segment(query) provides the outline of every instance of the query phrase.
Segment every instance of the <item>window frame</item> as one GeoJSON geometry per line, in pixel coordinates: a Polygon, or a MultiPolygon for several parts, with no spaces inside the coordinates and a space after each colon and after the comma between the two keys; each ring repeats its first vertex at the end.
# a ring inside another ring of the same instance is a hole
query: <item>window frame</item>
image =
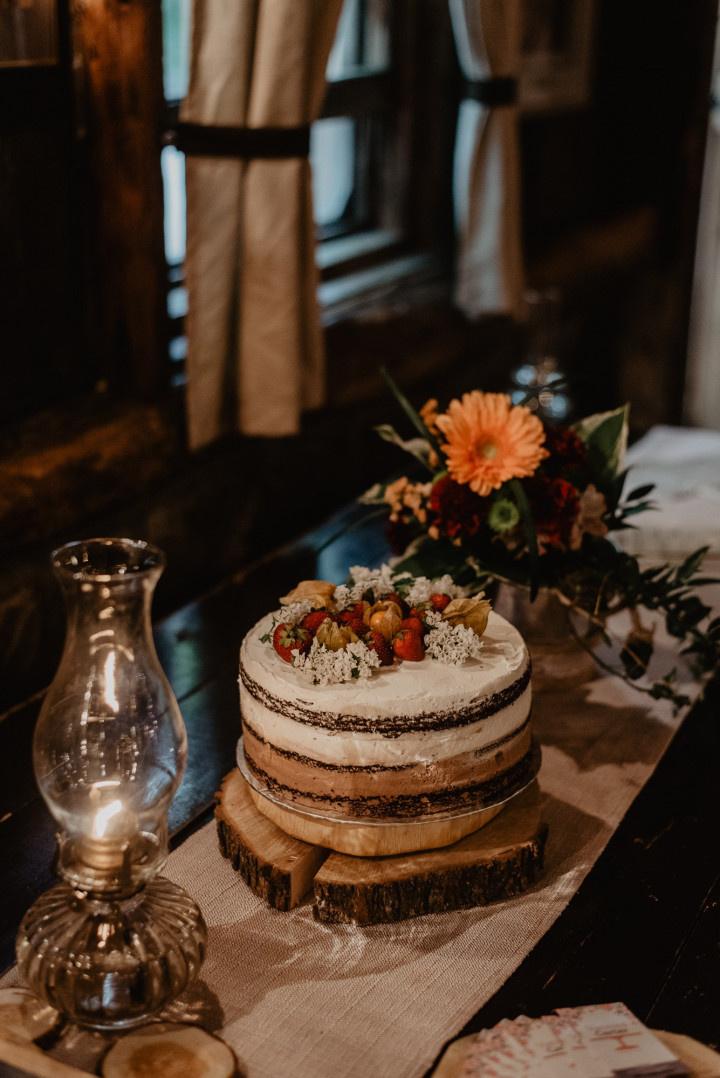
{"type": "MultiPolygon", "coordinates": [[[[319,120],[348,117],[367,128],[357,145],[363,158],[358,162],[364,222],[354,227],[318,226],[316,253],[320,281],[319,296],[324,322],[330,323],[376,301],[378,295],[407,284],[411,288],[430,279],[449,278],[452,249],[451,163],[457,107],[460,97],[460,80],[446,0],[392,0],[390,15],[390,61],[387,68],[362,70],[328,82],[319,120]],[[372,123],[376,116],[383,116],[383,125],[372,123]]],[[[163,145],[175,145],[179,120],[179,102],[166,103],[163,145]]],[[[181,265],[168,266],[169,287],[176,288],[185,282],[181,265]]],[[[183,333],[184,316],[169,316],[173,340],[183,333]]]]}

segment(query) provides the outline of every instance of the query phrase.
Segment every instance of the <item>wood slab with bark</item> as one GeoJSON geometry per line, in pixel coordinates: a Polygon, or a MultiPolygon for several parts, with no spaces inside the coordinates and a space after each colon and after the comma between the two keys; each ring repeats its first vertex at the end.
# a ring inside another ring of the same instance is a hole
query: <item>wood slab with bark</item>
{"type": "Polygon", "coordinates": [[[432,913],[483,905],[520,894],[535,883],[542,873],[547,826],[542,820],[537,783],[516,798],[490,824],[453,845],[434,850],[384,857],[356,857],[337,853],[290,837],[255,808],[250,789],[237,769],[227,776],[219,793],[216,815],[220,848],[253,891],[275,909],[293,909],[312,888],[314,899],[313,912],[318,920],[328,923],[388,923],[432,913]]]}
{"type": "Polygon", "coordinates": [[[423,915],[479,906],[518,895],[534,884],[542,873],[547,827],[541,816],[539,791],[535,783],[513,801],[487,826],[451,846],[419,853],[380,858],[358,858],[331,853],[314,879],[315,915],[320,921],[362,924],[388,923],[423,915]]]}
{"type": "Polygon", "coordinates": [[[297,906],[312,887],[313,878],[327,856],[327,850],[291,837],[255,809],[247,783],[236,769],[226,776],[218,795],[216,818],[220,848],[254,893],[263,899],[274,909],[288,910],[297,906]]]}

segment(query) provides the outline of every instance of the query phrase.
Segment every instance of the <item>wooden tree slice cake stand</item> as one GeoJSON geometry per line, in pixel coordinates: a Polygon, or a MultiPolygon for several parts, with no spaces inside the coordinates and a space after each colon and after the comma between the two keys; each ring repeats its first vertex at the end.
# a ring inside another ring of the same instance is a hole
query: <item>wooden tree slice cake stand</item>
{"type": "Polygon", "coordinates": [[[346,853],[358,857],[377,857],[435,849],[453,844],[487,824],[503,810],[503,804],[483,809],[454,818],[432,821],[377,824],[354,821],[335,822],[288,809],[264,797],[246,782],[246,786],[256,809],[288,834],[303,841],[341,853],[346,853]]]}
{"type": "Polygon", "coordinates": [[[236,768],[226,777],[217,796],[216,818],[220,848],[251,889],[274,909],[292,910],[312,891],[314,916],[322,922],[363,924],[388,923],[426,914],[482,905],[518,895],[534,884],[542,873],[547,827],[542,818],[537,782],[497,811],[494,819],[472,833],[442,848],[384,856],[352,856],[290,835],[255,805],[255,793],[236,768]]]}

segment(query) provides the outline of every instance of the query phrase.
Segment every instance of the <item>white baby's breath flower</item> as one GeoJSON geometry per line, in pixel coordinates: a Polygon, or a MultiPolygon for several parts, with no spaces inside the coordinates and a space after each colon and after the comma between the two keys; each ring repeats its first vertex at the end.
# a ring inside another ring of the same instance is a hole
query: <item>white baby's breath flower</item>
{"type": "Polygon", "coordinates": [[[336,651],[331,651],[315,638],[307,655],[301,655],[296,652],[293,656],[293,666],[304,674],[316,685],[336,684],[370,677],[374,668],[380,666],[380,658],[361,641],[353,642],[336,651]]]}
{"type": "Polygon", "coordinates": [[[285,606],[278,612],[277,619],[279,621],[287,622],[293,625],[298,624],[306,614],[313,610],[313,605],[311,601],[305,600],[290,603],[285,606]]]}
{"type": "Polygon", "coordinates": [[[453,598],[463,596],[467,590],[453,583],[452,577],[447,574],[433,580],[426,577],[417,577],[407,592],[406,599],[410,606],[427,603],[433,594],[445,594],[453,598]]]}
{"type": "Polygon", "coordinates": [[[361,566],[354,566],[350,568],[350,577],[352,582],[351,589],[354,599],[360,599],[365,591],[373,590],[377,598],[394,590],[394,576],[391,566],[384,564],[378,568],[372,569],[361,566]]]}
{"type": "Polygon", "coordinates": [[[461,665],[469,659],[477,658],[481,655],[482,642],[473,630],[462,625],[453,626],[441,619],[440,615],[428,615],[427,621],[433,626],[425,638],[426,654],[437,661],[449,665],[461,665]]]}
{"type": "Polygon", "coordinates": [[[346,585],[338,585],[335,590],[334,597],[337,609],[342,610],[349,606],[359,598],[352,594],[353,589],[346,585]]]}

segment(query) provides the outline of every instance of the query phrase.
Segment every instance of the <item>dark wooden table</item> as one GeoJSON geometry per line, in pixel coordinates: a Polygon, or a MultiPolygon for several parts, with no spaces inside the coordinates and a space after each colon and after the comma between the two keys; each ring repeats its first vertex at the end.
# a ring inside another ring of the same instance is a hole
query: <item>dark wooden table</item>
{"type": "MultiPolygon", "coordinates": [[[[720,684],[717,678],[703,701],[694,708],[569,907],[515,973],[462,1031],[467,1033],[521,1013],[538,1016],[556,1007],[622,999],[648,1025],[684,1033],[715,1046],[720,1045],[720,857],[718,800],[720,749],[720,684]]],[[[187,774],[170,812],[175,845],[209,817],[219,780],[232,767],[238,731],[237,658],[241,637],[299,578],[343,579],[350,564],[378,563],[387,552],[380,527],[367,524],[333,539],[342,525],[358,515],[353,508],[289,547],[280,550],[155,626],[158,651],[180,702],[190,738],[187,774]]],[[[0,910],[0,960],[4,968],[13,961],[15,931],[26,907],[53,882],[54,831],[52,822],[32,778],[31,752],[32,731],[41,700],[37,697],[10,712],[0,723],[0,910]]]]}

